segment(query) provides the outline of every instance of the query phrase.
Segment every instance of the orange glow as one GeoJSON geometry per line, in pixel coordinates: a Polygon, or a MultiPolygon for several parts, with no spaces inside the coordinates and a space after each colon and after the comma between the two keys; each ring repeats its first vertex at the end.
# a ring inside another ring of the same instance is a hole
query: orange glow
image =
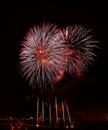
{"type": "Polygon", "coordinates": [[[66,128],[69,128],[67,125],[66,128]]]}
{"type": "Polygon", "coordinates": [[[49,61],[45,58],[42,58],[41,61],[43,63],[50,64],[48,65],[53,64],[53,61],[49,61]]]}
{"type": "Polygon", "coordinates": [[[39,47],[36,49],[36,53],[40,56],[44,55],[45,52],[43,51],[45,50],[40,47],[39,47]]]}
{"type": "Polygon", "coordinates": [[[39,58],[41,63],[46,63],[47,62],[48,64],[47,56],[46,52],[42,49],[40,48],[38,48],[36,52],[37,54],[38,60],[39,58]]]}
{"type": "Polygon", "coordinates": [[[39,53],[40,54],[43,52],[40,50],[39,53]]]}
{"type": "Polygon", "coordinates": [[[42,49],[38,49],[40,50],[37,50],[38,54],[41,54],[39,55],[44,54],[44,51],[42,49]]]}
{"type": "Polygon", "coordinates": [[[74,128],[74,125],[72,123],[71,128],[74,128]]]}
{"type": "Polygon", "coordinates": [[[44,64],[46,62],[44,58],[42,61],[44,64]]]}
{"type": "Polygon", "coordinates": [[[36,127],[39,127],[39,124],[36,124],[36,127]]]}
{"type": "Polygon", "coordinates": [[[12,125],[11,130],[14,130],[14,126],[13,127],[12,125]]]}

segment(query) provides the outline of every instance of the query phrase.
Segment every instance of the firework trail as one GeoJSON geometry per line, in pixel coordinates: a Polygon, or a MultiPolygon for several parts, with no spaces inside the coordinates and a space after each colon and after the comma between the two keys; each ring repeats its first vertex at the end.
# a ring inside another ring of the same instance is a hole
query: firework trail
{"type": "Polygon", "coordinates": [[[63,41],[62,43],[63,43],[67,46],[68,50],[65,54],[66,56],[64,57],[68,57],[67,59],[68,64],[66,69],[66,73],[67,72],[71,74],[74,72],[87,70],[89,65],[91,65],[93,60],[96,55],[94,49],[98,47],[94,44],[98,42],[98,40],[97,42],[91,34],[91,30],[89,30],[84,27],[75,25],[76,26],[68,26],[60,31],[61,32],[61,36],[63,41]]]}
{"type": "Polygon", "coordinates": [[[44,89],[48,87],[48,86],[52,86],[53,88],[53,85],[57,80],[58,75],[60,74],[61,77],[61,73],[59,72],[63,72],[65,67],[67,66],[67,64],[64,57],[66,52],[66,49],[63,48],[66,47],[62,44],[62,40],[60,37],[60,32],[55,25],[51,24],[43,24],[39,26],[35,26],[29,30],[23,42],[22,41],[22,46],[20,54],[21,72],[22,72],[24,77],[26,77],[27,81],[28,79],[30,84],[34,89],[37,85],[39,89],[40,88],[44,89]]]}

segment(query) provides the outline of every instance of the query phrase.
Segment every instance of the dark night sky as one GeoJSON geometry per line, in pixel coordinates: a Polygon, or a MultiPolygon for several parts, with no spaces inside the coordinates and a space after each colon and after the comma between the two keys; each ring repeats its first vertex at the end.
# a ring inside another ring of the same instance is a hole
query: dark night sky
{"type": "Polygon", "coordinates": [[[64,87],[57,92],[60,97],[65,97],[69,101],[70,105],[75,106],[72,108],[78,110],[79,108],[85,110],[86,107],[86,112],[92,110],[93,112],[108,107],[108,96],[107,92],[108,82],[107,83],[108,75],[108,59],[107,57],[108,53],[107,48],[108,50],[108,40],[107,36],[108,28],[107,14],[107,10],[105,7],[102,11],[99,7],[92,7],[84,6],[82,7],[78,6],[74,6],[71,4],[67,4],[63,3],[59,4],[35,3],[22,4],[14,4],[10,6],[4,4],[5,11],[1,9],[2,17],[1,23],[2,22],[0,31],[1,33],[1,37],[0,41],[1,45],[1,68],[0,79],[1,83],[0,88],[0,115],[12,114],[19,115],[28,111],[29,111],[30,105],[25,97],[29,90],[31,91],[30,87],[26,81],[22,78],[20,74],[19,59],[19,51],[21,42],[26,33],[33,25],[42,23],[43,21],[48,22],[56,23],[60,27],[68,25],[72,25],[76,24],[85,26],[89,28],[92,28],[96,39],[100,41],[99,45],[101,49],[97,52],[98,56],[93,64],[90,69],[84,77],[80,79],[71,79],[67,80],[63,86],[64,87]]]}

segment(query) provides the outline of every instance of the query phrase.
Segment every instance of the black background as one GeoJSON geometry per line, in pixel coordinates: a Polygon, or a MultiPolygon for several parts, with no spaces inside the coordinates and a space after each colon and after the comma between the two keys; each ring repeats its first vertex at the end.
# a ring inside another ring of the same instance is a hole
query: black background
{"type": "Polygon", "coordinates": [[[29,91],[31,91],[30,87],[23,77],[21,77],[20,72],[19,55],[20,45],[26,32],[34,25],[40,24],[44,21],[58,24],[59,27],[63,27],[69,25],[74,25],[76,24],[85,26],[93,29],[93,34],[95,35],[96,39],[100,41],[98,44],[101,49],[97,51],[97,57],[95,61],[88,72],[86,76],[80,79],[69,79],[65,84],[62,89],[57,92],[60,97],[63,96],[68,100],[74,111],[82,110],[88,112],[90,111],[94,113],[97,111],[101,112],[104,115],[108,113],[107,109],[108,105],[108,93],[107,89],[108,85],[108,62],[107,58],[108,52],[108,38],[107,34],[108,30],[107,9],[106,7],[102,5],[100,6],[92,4],[83,5],[65,2],[58,3],[57,1],[53,2],[40,2],[30,3],[32,2],[26,3],[4,3],[1,10],[1,15],[0,44],[1,56],[0,79],[1,83],[0,88],[0,115],[25,115],[30,111],[32,106],[28,102],[26,96],[29,91]]]}

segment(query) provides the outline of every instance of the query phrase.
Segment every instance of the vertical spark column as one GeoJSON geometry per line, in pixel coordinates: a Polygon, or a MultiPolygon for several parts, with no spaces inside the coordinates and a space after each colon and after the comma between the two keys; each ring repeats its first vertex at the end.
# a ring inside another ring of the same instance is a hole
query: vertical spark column
{"type": "Polygon", "coordinates": [[[43,124],[44,126],[44,101],[42,99],[42,112],[43,124]]]}
{"type": "Polygon", "coordinates": [[[62,110],[63,116],[64,126],[65,124],[65,115],[64,108],[64,104],[62,100],[62,110]]]}
{"type": "Polygon", "coordinates": [[[66,106],[66,108],[68,116],[68,118],[71,125],[71,119],[68,107],[67,103],[66,106]]]}
{"type": "Polygon", "coordinates": [[[51,101],[49,104],[49,121],[51,125],[51,101]]]}
{"type": "Polygon", "coordinates": [[[55,104],[56,116],[56,122],[58,125],[58,114],[57,101],[57,97],[55,97],[55,104]]]}
{"type": "Polygon", "coordinates": [[[36,126],[38,127],[39,124],[38,123],[39,109],[39,98],[38,96],[37,103],[37,108],[36,119],[37,123],[36,126]]]}

